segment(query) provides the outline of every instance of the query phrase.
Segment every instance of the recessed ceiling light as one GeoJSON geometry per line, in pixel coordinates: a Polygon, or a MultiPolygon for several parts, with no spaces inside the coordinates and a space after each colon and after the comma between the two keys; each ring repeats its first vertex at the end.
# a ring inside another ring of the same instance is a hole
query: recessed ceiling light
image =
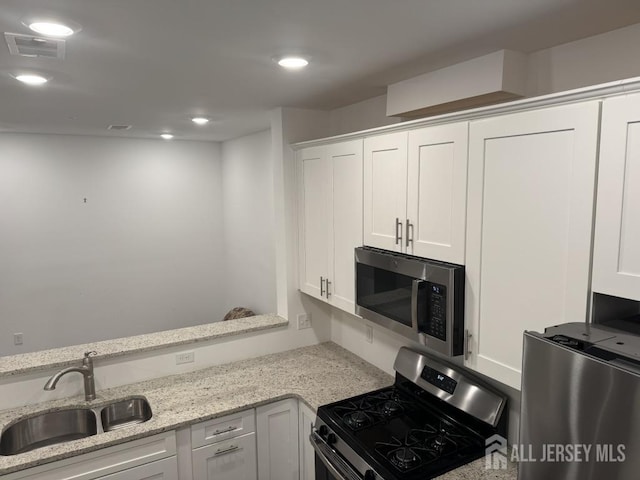
{"type": "Polygon", "coordinates": [[[16,79],[25,84],[32,86],[38,86],[47,83],[48,79],[42,76],[33,74],[21,74],[15,76],[16,79]]]}
{"type": "Polygon", "coordinates": [[[302,57],[294,56],[289,56],[283,57],[277,59],[278,66],[279,65],[285,68],[292,69],[300,69],[305,67],[309,64],[308,60],[302,57]]]}
{"type": "Polygon", "coordinates": [[[192,122],[198,125],[206,125],[210,121],[208,118],[204,117],[194,117],[190,120],[192,120],[192,122]]]}
{"type": "Polygon", "coordinates": [[[30,22],[27,26],[33,31],[39,33],[43,35],[57,37],[66,37],[71,35],[75,33],[74,29],[64,24],[56,22],[50,21],[36,21],[30,22]]]}
{"type": "Polygon", "coordinates": [[[174,135],[173,135],[169,133],[164,133],[159,136],[165,140],[170,140],[174,138],[174,135]]]}

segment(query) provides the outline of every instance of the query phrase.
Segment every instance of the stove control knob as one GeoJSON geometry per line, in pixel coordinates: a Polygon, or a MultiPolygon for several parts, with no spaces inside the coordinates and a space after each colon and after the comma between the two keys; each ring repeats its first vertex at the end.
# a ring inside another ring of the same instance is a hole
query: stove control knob
{"type": "Polygon", "coordinates": [[[376,480],[376,476],[373,470],[367,470],[364,475],[364,480],[376,480]]]}
{"type": "Polygon", "coordinates": [[[332,445],[336,443],[337,442],[337,438],[335,434],[333,433],[329,433],[326,440],[327,444],[332,445]]]}
{"type": "Polygon", "coordinates": [[[318,430],[318,432],[321,437],[325,437],[327,435],[328,431],[328,427],[325,425],[321,425],[318,430]]]}

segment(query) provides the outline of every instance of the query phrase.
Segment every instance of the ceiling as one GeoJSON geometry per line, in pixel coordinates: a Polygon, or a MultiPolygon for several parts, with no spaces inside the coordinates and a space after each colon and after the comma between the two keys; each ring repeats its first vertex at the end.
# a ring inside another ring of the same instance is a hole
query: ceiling
{"type": "Polygon", "coordinates": [[[154,137],[165,130],[174,133],[177,139],[222,141],[269,127],[269,110],[279,106],[319,109],[333,109],[383,94],[388,84],[503,48],[529,52],[640,22],[639,0],[1,0],[0,25],[2,32],[31,33],[21,22],[26,16],[46,15],[80,24],[83,30],[67,39],[65,60],[11,56],[2,37],[0,48],[0,131],[154,137]],[[283,71],[272,58],[284,53],[298,53],[311,57],[311,64],[304,71],[283,71]],[[45,86],[34,88],[22,85],[10,76],[24,70],[40,72],[52,78],[45,86]],[[189,118],[199,113],[213,120],[205,127],[194,126],[189,118]],[[109,124],[133,124],[130,131],[113,132],[106,129],[109,124]]]}

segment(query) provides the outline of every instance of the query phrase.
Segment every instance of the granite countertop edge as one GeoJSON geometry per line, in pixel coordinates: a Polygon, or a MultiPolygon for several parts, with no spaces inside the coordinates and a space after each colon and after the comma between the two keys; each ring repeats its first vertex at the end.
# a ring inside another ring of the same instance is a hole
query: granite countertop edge
{"type": "MultiPolygon", "coordinates": [[[[181,428],[288,398],[301,400],[314,411],[322,405],[391,385],[395,378],[332,342],[319,344],[189,372],[98,391],[97,399],[88,403],[80,396],[0,411],[0,427],[2,431],[17,419],[36,415],[40,413],[75,407],[87,407],[98,409],[114,400],[144,396],[149,402],[153,412],[152,418],[147,422],[73,441],[45,447],[13,456],[0,456],[0,476],[84,454],[123,443],[181,428]]],[[[479,459],[437,478],[444,480],[487,479],[512,480],[516,478],[513,468],[508,471],[484,471],[484,459],[479,459]]]]}
{"type": "Polygon", "coordinates": [[[94,358],[98,360],[114,358],[132,354],[141,353],[177,346],[207,341],[265,330],[287,326],[289,321],[275,314],[265,314],[222,322],[223,321],[171,330],[95,342],[15,355],[0,357],[0,378],[22,375],[44,370],[70,366],[77,363],[83,356],[85,352],[92,351],[98,352],[94,358]]]}

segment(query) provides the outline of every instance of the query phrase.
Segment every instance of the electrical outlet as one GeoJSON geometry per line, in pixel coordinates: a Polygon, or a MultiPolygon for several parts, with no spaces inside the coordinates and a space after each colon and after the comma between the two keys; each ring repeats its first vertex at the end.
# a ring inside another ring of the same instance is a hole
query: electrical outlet
{"type": "Polygon", "coordinates": [[[368,325],[365,325],[365,337],[367,342],[369,343],[373,343],[373,330],[372,326],[368,325]]]}
{"type": "Polygon", "coordinates": [[[298,314],[297,318],[298,324],[298,329],[306,329],[311,327],[311,315],[312,314],[309,313],[305,314],[298,314]]]}
{"type": "Polygon", "coordinates": [[[23,333],[14,333],[14,345],[22,345],[23,343],[23,333]]]}
{"type": "Polygon", "coordinates": [[[184,352],[176,354],[176,364],[178,365],[180,364],[193,363],[195,359],[195,355],[193,351],[189,352],[184,352]]]}

